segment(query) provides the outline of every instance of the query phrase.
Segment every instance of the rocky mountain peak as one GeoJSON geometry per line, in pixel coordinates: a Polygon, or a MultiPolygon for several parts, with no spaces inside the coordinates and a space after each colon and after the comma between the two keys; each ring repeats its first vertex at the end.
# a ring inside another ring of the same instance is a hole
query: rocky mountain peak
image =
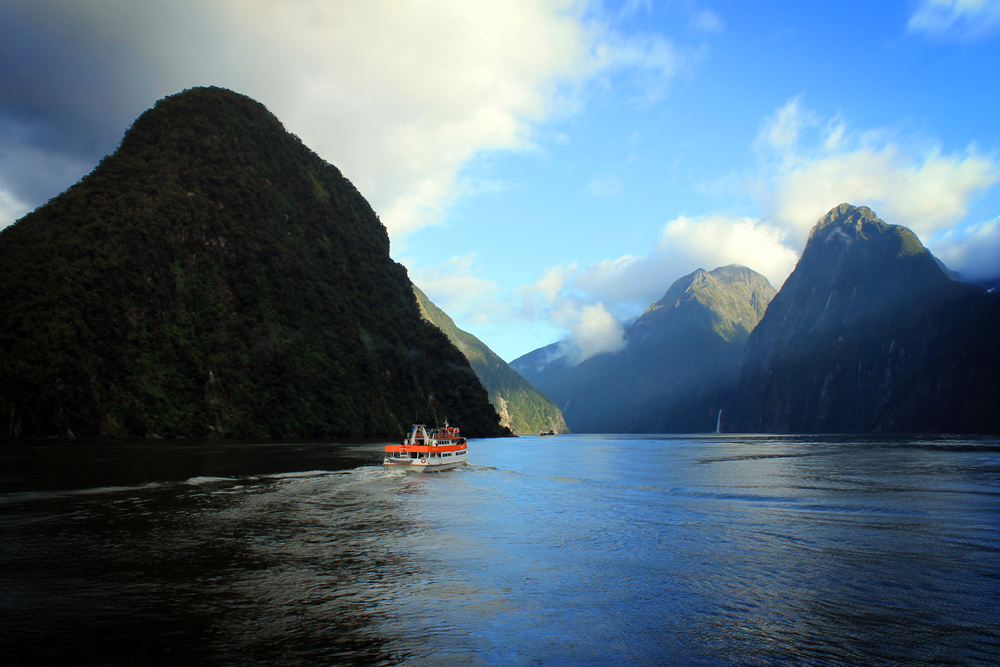
{"type": "Polygon", "coordinates": [[[786,283],[794,288],[797,284],[809,285],[809,291],[820,285],[828,287],[861,284],[873,287],[886,282],[895,283],[906,273],[919,274],[921,280],[947,280],[946,271],[924,246],[913,232],[904,226],[888,224],[882,220],[869,207],[841,204],[830,211],[816,223],[796,268],[786,283]]]}
{"type": "Polygon", "coordinates": [[[809,237],[819,234],[825,230],[829,233],[833,233],[834,228],[853,228],[859,236],[869,233],[883,233],[888,226],[883,220],[881,220],[873,210],[865,206],[854,206],[847,203],[842,203],[832,209],[817,221],[809,237]]]}
{"type": "Polygon", "coordinates": [[[765,277],[743,266],[731,265],[708,271],[698,269],[674,282],[664,295],[626,330],[627,346],[618,353],[597,355],[573,367],[547,361],[556,350],[550,345],[513,362],[513,366],[561,406],[569,428],[579,432],[691,432],[715,430],[721,410],[728,415],[733,410],[736,387],[745,341],[765,311],[775,292],[765,277]]]}
{"type": "Polygon", "coordinates": [[[729,340],[734,335],[741,335],[744,339],[762,317],[768,304],[777,292],[764,276],[744,266],[732,264],[709,271],[699,269],[675,281],[660,300],[649,306],[642,316],[629,328],[627,336],[645,335],[649,329],[661,329],[665,317],[670,319],[694,317],[705,321],[707,327],[715,330],[729,340]],[[686,314],[674,311],[685,310],[686,314]]]}
{"type": "Polygon", "coordinates": [[[966,406],[969,395],[989,395],[974,359],[997,361],[972,332],[990,330],[998,314],[979,288],[952,281],[940,264],[907,227],[885,223],[869,208],[841,204],[818,221],[796,267],[747,341],[740,379],[740,416],[727,426],[737,431],[845,432],[886,431],[962,431],[997,428],[985,409],[966,406]]]}

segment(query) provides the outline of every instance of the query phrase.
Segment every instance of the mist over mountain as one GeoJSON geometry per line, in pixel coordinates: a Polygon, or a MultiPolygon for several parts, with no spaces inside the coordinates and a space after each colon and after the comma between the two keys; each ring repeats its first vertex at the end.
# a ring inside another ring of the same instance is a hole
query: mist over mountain
{"type": "Polygon", "coordinates": [[[422,319],[404,267],[389,259],[389,236],[366,200],[340,172],[308,149],[259,103],[225,89],[197,88],[163,99],[136,120],[116,151],[76,185],[0,233],[0,418],[2,437],[95,436],[127,437],[184,436],[396,435],[414,420],[446,415],[468,435],[500,435],[498,416],[467,360],[438,329],[422,319]]]}
{"type": "Polygon", "coordinates": [[[1000,327],[1000,294],[988,293],[982,288],[956,281],[908,228],[885,223],[869,208],[841,204],[817,222],[798,263],[747,342],[739,389],[740,410],[737,419],[723,423],[729,430],[751,432],[1000,432],[1000,351],[995,340],[1000,327]]]}
{"type": "Polygon", "coordinates": [[[981,287],[989,292],[996,292],[1000,287],[1000,276],[990,278],[981,278],[973,280],[962,280],[965,282],[981,287]]]}
{"type": "Polygon", "coordinates": [[[708,272],[700,269],[678,280],[625,331],[626,346],[620,352],[595,355],[574,366],[559,356],[559,343],[523,355],[510,365],[553,399],[561,407],[568,426],[576,432],[704,432],[716,430],[721,410],[724,421],[735,409],[737,386],[745,342],[776,292],[765,277],[743,266],[731,265],[708,272]]]}
{"type": "Polygon", "coordinates": [[[475,336],[458,328],[450,317],[435,305],[415,284],[413,288],[423,317],[441,330],[466,357],[489,395],[490,400],[500,416],[501,425],[509,428],[515,433],[534,433],[544,429],[562,433],[569,432],[562,414],[552,400],[526,380],[475,336]]]}

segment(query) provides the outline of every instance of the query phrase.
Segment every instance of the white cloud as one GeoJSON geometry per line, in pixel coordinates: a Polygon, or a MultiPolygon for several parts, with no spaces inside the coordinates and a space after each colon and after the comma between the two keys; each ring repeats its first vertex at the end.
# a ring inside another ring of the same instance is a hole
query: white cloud
{"type": "Polygon", "coordinates": [[[661,100],[666,94],[669,84],[675,76],[687,66],[688,58],[669,41],[659,34],[641,33],[624,36],[609,31],[592,49],[593,59],[588,64],[588,69],[593,75],[607,77],[615,73],[629,72],[628,78],[636,91],[631,101],[640,106],[647,106],[661,100]]]}
{"type": "Polygon", "coordinates": [[[567,323],[571,336],[571,340],[579,354],[571,358],[570,363],[578,363],[599,353],[616,352],[625,347],[624,332],[620,323],[604,309],[603,303],[583,306],[573,321],[567,323]]]}
{"type": "Polygon", "coordinates": [[[562,323],[569,319],[565,316],[579,308],[573,297],[562,293],[567,282],[577,271],[576,262],[567,265],[548,267],[534,283],[519,286],[515,292],[522,300],[520,318],[526,320],[551,320],[562,323]]]}
{"type": "Polygon", "coordinates": [[[488,321],[491,315],[496,316],[498,308],[504,307],[496,301],[501,291],[494,281],[479,276],[474,266],[476,256],[474,252],[465,256],[452,258],[443,264],[429,267],[419,268],[410,272],[410,278],[435,304],[455,320],[462,319],[474,324],[479,324],[488,321]]]}
{"type": "Polygon", "coordinates": [[[619,178],[609,175],[594,175],[583,190],[592,196],[599,197],[613,197],[620,196],[625,191],[619,178]]]}
{"type": "Polygon", "coordinates": [[[76,182],[86,171],[85,165],[79,161],[61,154],[34,146],[25,139],[19,130],[8,125],[0,133],[0,183],[0,228],[5,227],[35,208],[27,199],[32,198],[36,200],[43,198],[48,199],[76,182]],[[56,184],[57,192],[47,193],[42,184],[56,184]]]}
{"type": "Polygon", "coordinates": [[[951,269],[958,271],[963,278],[973,280],[1000,277],[1000,216],[992,220],[958,229],[949,230],[930,243],[930,249],[937,256],[951,269]]]}
{"type": "Polygon", "coordinates": [[[730,264],[741,264],[761,273],[777,288],[793,269],[797,260],[797,252],[785,244],[786,235],[781,229],[759,220],[715,215],[696,217],[679,216],[665,224],[658,245],[647,254],[641,256],[625,255],[618,258],[596,262],[562,276],[566,289],[593,301],[600,301],[619,318],[627,318],[641,312],[650,304],[658,300],[675,280],[699,268],[710,270],[730,264]]]}
{"type": "Polygon", "coordinates": [[[820,121],[819,117],[812,111],[804,108],[801,103],[801,96],[795,96],[781,107],[765,122],[755,144],[760,146],[762,141],[773,148],[786,148],[794,146],[799,140],[804,129],[818,125],[820,121]]]}
{"type": "MultiPolygon", "coordinates": [[[[575,263],[552,267],[535,283],[521,289],[526,301],[521,314],[525,320],[544,319],[561,324],[570,334],[569,342],[561,348],[561,354],[582,355],[584,308],[595,305],[613,321],[627,320],[658,299],[675,280],[699,268],[709,270],[736,262],[761,273],[778,289],[794,268],[809,231],[821,216],[842,202],[869,205],[888,222],[905,225],[932,242],[928,245],[951,267],[970,277],[990,277],[1000,273],[1000,222],[995,220],[962,230],[954,229],[967,214],[970,202],[1000,179],[1000,165],[972,149],[949,155],[920,137],[901,142],[890,128],[854,132],[839,115],[827,120],[807,108],[797,96],[781,107],[763,123],[753,145],[760,159],[755,176],[743,180],[764,212],[759,218],[718,214],[677,217],[664,223],[658,244],[644,255],[624,255],[580,267],[575,263]]],[[[597,350],[614,350],[617,340],[611,328],[595,328],[608,336],[594,335],[597,350]]],[[[592,322],[610,321],[595,315],[592,322]]]]}
{"type": "Polygon", "coordinates": [[[984,37],[1000,28],[1000,0],[919,0],[907,24],[907,29],[912,32],[926,33],[936,37],[966,40],[984,37]]]}
{"type": "Polygon", "coordinates": [[[936,145],[917,150],[907,147],[924,143],[919,141],[901,142],[894,140],[892,130],[882,129],[862,133],[851,132],[839,117],[825,123],[813,112],[802,108],[799,98],[793,98],[764,123],[754,144],[762,156],[762,170],[758,195],[770,223],[789,232],[793,244],[799,244],[818,219],[834,206],[844,202],[868,205],[887,221],[907,226],[925,239],[959,222],[967,213],[970,202],[995,184],[1000,176],[1000,167],[995,160],[980,154],[972,147],[961,153],[944,154],[936,145]]]}
{"type": "Polygon", "coordinates": [[[22,217],[30,211],[29,206],[16,198],[8,192],[0,190],[0,227],[6,226],[22,217]]]}
{"type": "Polygon", "coordinates": [[[764,275],[774,286],[779,287],[794,268],[797,258],[797,252],[785,244],[787,234],[777,226],[762,221],[749,218],[732,218],[721,214],[696,218],[679,217],[669,222],[665,226],[658,251],[661,255],[687,259],[692,268],[703,268],[707,270],[734,263],[746,266],[764,275]]]}
{"type": "Polygon", "coordinates": [[[797,257],[796,252],[784,244],[785,234],[778,228],[755,219],[712,216],[693,218],[681,216],[665,224],[658,246],[643,256],[628,255],[593,263],[581,268],[575,263],[551,267],[533,284],[521,287],[519,292],[525,302],[517,315],[524,320],[546,320],[557,323],[568,332],[568,338],[559,349],[559,356],[567,356],[571,364],[602,352],[615,352],[625,347],[624,332],[620,322],[638,314],[661,297],[674,281],[698,268],[709,270],[732,263],[742,264],[762,273],[778,288],[794,267],[797,257]]]}
{"type": "MultiPolygon", "coordinates": [[[[124,102],[109,96],[103,103],[125,105],[116,115],[135,114],[158,97],[197,85],[227,86],[261,101],[321,156],[341,168],[378,211],[394,239],[434,222],[464,190],[455,175],[465,162],[481,151],[517,150],[532,146],[532,125],[558,111],[574,110],[587,83],[622,75],[637,85],[640,99],[660,97],[684,60],[668,41],[657,35],[622,36],[586,14],[587,0],[457,0],[333,2],[322,0],[217,0],[208,3],[179,0],[108,0],[83,4],[70,0],[15,0],[20,12],[82,52],[114,52],[116,64],[126,60],[133,66],[92,70],[117,78],[115,87],[132,92],[124,102]]],[[[58,103],[73,109],[77,100],[53,94],[58,103]]]]}
{"type": "Polygon", "coordinates": [[[549,267],[534,284],[521,286],[517,291],[524,301],[519,316],[523,320],[547,320],[556,323],[568,332],[568,337],[559,348],[557,357],[567,357],[568,363],[575,365],[597,354],[618,351],[625,346],[624,331],[618,319],[611,315],[601,302],[594,302],[573,290],[569,284],[577,272],[577,264],[549,267]]]}
{"type": "Polygon", "coordinates": [[[691,21],[691,27],[698,31],[712,33],[721,32],[726,27],[721,18],[714,12],[708,9],[703,9],[695,14],[691,21]]]}

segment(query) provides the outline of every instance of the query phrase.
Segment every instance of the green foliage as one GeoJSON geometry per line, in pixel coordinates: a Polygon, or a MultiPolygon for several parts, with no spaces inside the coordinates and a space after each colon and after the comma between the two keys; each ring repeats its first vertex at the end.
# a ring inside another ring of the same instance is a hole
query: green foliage
{"type": "Polygon", "coordinates": [[[262,105],[228,90],[194,89],[163,99],[133,123],[117,151],[72,188],[0,233],[0,412],[4,437],[187,436],[394,435],[404,432],[415,417],[427,419],[444,412],[469,435],[500,435],[497,416],[466,360],[438,330],[422,321],[404,268],[389,259],[389,238],[374,212],[351,183],[293,136],[262,105]]]}
{"type": "Polygon", "coordinates": [[[413,289],[423,317],[443,332],[454,345],[465,355],[479,379],[488,392],[490,400],[501,416],[501,423],[516,433],[536,433],[544,429],[550,429],[558,433],[569,432],[561,412],[551,400],[521,376],[476,337],[458,328],[450,317],[429,300],[425,294],[414,285],[413,289]]]}

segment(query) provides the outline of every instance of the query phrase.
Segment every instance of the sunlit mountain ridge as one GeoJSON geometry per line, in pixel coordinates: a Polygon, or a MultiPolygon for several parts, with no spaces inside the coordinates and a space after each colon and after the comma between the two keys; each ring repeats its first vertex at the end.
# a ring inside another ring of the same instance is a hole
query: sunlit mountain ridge
{"type": "Polygon", "coordinates": [[[620,352],[599,354],[573,366],[567,358],[558,356],[558,346],[549,346],[515,359],[511,365],[559,404],[570,428],[578,432],[696,432],[715,431],[721,412],[727,415],[735,409],[736,392],[744,344],[776,292],[764,276],[743,266],[731,265],[710,271],[698,270],[678,280],[625,331],[625,347],[620,352]]]}
{"type": "Polygon", "coordinates": [[[545,395],[519,374],[475,336],[458,328],[450,317],[433,303],[417,286],[413,287],[423,317],[441,330],[466,357],[489,395],[491,401],[500,416],[500,423],[515,433],[536,433],[543,430],[551,430],[557,433],[569,432],[562,413],[549,397],[545,395]]]}

